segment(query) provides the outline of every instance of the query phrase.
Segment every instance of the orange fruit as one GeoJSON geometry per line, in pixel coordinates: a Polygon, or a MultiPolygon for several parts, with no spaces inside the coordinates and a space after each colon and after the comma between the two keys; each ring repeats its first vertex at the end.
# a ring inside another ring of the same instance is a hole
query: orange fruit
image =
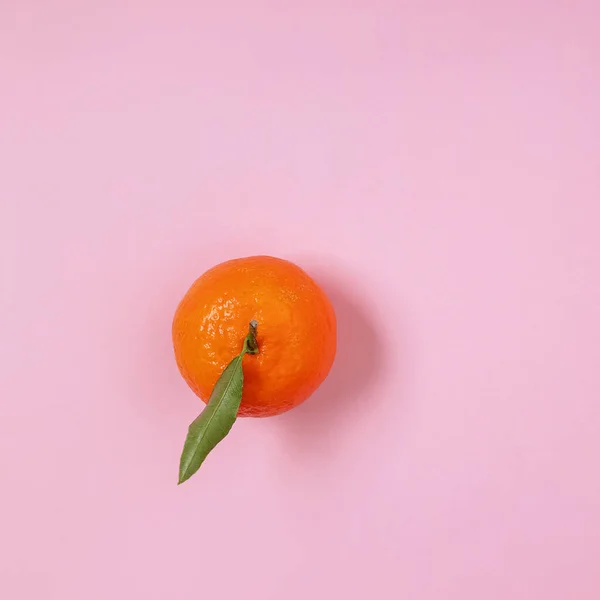
{"type": "Polygon", "coordinates": [[[242,362],[244,378],[242,397],[238,416],[268,417],[282,413],[302,403],[317,389],[330,371],[336,353],[336,318],[331,302],[319,286],[299,267],[288,261],[268,256],[257,256],[227,261],[212,268],[195,281],[178,306],[173,321],[172,332],[175,355],[179,370],[190,387],[204,402],[208,402],[212,390],[225,368],[240,352],[251,320],[258,322],[256,339],[259,349],[258,354],[245,354],[242,362]]]}

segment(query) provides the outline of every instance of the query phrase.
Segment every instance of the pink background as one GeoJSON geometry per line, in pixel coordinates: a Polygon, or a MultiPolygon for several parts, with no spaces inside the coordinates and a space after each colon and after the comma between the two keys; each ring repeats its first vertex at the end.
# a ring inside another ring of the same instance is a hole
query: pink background
{"type": "Polygon", "coordinates": [[[597,600],[600,596],[600,244],[598,237],[600,214],[600,4],[589,2],[372,1],[258,2],[2,0],[0,11],[0,238],[1,242],[0,597],[4,599],[240,599],[597,600]],[[220,260],[258,252],[297,260],[325,286],[338,309],[340,350],[332,376],[306,405],[277,419],[241,421],[193,480],[176,487],[179,454],[188,424],[201,407],[176,371],[169,330],[176,303],[196,276],[220,260]]]}

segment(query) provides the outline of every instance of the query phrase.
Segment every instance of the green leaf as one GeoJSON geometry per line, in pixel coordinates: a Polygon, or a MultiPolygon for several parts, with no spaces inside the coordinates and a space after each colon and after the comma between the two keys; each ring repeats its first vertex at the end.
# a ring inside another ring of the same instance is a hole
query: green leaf
{"type": "Polygon", "coordinates": [[[199,469],[209,452],[228,434],[236,419],[242,396],[243,380],[242,359],[248,350],[246,340],[241,354],[234,358],[225,369],[215,385],[205,410],[190,424],[180,461],[179,474],[179,485],[187,480],[199,469]]]}
{"type": "Polygon", "coordinates": [[[205,409],[190,425],[180,461],[179,474],[179,485],[187,480],[199,469],[209,452],[228,434],[236,419],[238,410],[242,399],[243,379],[242,359],[247,354],[259,354],[259,349],[256,338],[258,323],[253,319],[249,324],[248,334],[243,341],[241,353],[230,362],[217,381],[205,409]]]}

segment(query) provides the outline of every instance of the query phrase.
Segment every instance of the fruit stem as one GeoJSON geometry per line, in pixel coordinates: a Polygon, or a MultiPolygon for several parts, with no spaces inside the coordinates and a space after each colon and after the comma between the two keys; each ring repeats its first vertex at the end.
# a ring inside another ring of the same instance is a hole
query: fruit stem
{"type": "Polygon", "coordinates": [[[247,335],[245,339],[242,352],[255,355],[259,353],[259,347],[256,339],[256,335],[258,324],[257,320],[252,320],[249,324],[249,330],[247,335]]]}

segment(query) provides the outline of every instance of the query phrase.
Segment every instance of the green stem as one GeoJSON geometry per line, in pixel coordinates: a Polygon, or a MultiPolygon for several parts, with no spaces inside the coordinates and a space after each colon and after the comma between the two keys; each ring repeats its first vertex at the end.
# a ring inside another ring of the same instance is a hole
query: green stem
{"type": "Polygon", "coordinates": [[[255,319],[249,322],[249,331],[244,341],[242,352],[242,356],[246,353],[255,355],[259,353],[259,347],[256,338],[258,323],[255,319]]]}

